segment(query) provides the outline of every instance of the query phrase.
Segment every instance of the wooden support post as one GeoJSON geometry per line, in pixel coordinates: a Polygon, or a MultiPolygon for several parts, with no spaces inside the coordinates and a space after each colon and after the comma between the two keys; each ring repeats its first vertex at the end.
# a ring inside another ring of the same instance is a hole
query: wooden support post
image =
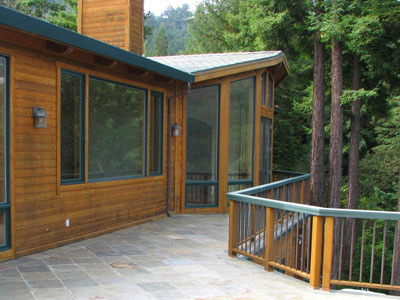
{"type": "Polygon", "coordinates": [[[302,180],[300,184],[300,202],[298,203],[304,204],[304,180],[302,180]]]}
{"type": "Polygon", "coordinates": [[[313,216],[312,235],[311,252],[310,281],[310,285],[315,289],[320,289],[321,279],[320,280],[321,273],[322,251],[323,229],[324,217],[317,216],[313,216]]]}
{"type": "Polygon", "coordinates": [[[233,257],[237,255],[233,251],[233,249],[235,249],[237,245],[238,233],[238,202],[236,201],[231,201],[230,204],[229,226],[229,238],[228,253],[230,257],[233,257]]]}
{"type": "Polygon", "coordinates": [[[334,218],[332,217],[326,217],[325,222],[324,240],[324,244],[323,253],[324,253],[323,260],[323,264],[322,289],[325,291],[329,291],[330,289],[331,272],[332,266],[333,251],[334,229],[334,218]]]}
{"type": "Polygon", "coordinates": [[[271,272],[269,271],[273,271],[273,267],[269,265],[269,262],[274,260],[274,242],[275,244],[274,238],[275,216],[275,209],[273,208],[267,207],[266,210],[266,220],[265,225],[266,223],[265,234],[265,270],[271,272]]]}

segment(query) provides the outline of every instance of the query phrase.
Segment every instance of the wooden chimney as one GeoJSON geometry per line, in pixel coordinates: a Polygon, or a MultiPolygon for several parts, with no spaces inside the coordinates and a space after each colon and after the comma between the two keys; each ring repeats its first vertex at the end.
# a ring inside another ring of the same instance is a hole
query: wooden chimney
{"type": "Polygon", "coordinates": [[[78,32],[82,34],[135,53],[139,55],[143,55],[144,29],[144,0],[78,0],[78,32]]]}

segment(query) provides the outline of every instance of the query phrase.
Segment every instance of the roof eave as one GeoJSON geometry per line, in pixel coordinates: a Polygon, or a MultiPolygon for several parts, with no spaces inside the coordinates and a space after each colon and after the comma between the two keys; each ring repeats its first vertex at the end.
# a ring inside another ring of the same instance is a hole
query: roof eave
{"type": "Polygon", "coordinates": [[[288,63],[286,58],[283,52],[278,54],[278,55],[271,57],[245,62],[223,67],[210,69],[202,71],[194,72],[191,74],[195,75],[195,82],[199,82],[213,79],[226,76],[233,75],[257,69],[265,68],[275,66],[281,64],[285,71],[285,74],[278,82],[282,80],[290,71],[288,63]]]}
{"type": "Polygon", "coordinates": [[[170,78],[190,83],[194,81],[194,76],[190,74],[151,60],[136,54],[119,48],[97,40],[46,22],[36,18],[0,6],[0,25],[2,25],[35,35],[57,42],[103,56],[126,64],[144,69],[170,78]]]}

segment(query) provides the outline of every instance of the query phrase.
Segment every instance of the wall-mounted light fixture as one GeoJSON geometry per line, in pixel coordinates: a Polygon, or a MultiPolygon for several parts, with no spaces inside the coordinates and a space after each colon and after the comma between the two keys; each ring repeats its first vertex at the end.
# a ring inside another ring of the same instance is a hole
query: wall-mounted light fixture
{"type": "Polygon", "coordinates": [[[38,128],[47,128],[47,114],[46,112],[42,106],[38,107],[33,107],[33,115],[35,122],[35,127],[38,128]]]}
{"type": "Polygon", "coordinates": [[[173,123],[175,124],[172,124],[172,136],[176,137],[181,135],[181,128],[177,123],[173,123]]]}

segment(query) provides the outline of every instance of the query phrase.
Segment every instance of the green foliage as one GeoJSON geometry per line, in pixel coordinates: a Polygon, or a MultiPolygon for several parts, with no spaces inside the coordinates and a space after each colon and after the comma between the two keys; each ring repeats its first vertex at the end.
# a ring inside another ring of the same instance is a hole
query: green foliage
{"type": "Polygon", "coordinates": [[[185,43],[187,39],[189,39],[190,34],[188,33],[187,24],[188,20],[192,18],[192,14],[189,10],[189,6],[186,4],[175,9],[173,7],[169,7],[161,16],[156,16],[150,12],[145,14],[145,56],[152,56],[157,55],[156,37],[164,33],[159,33],[160,30],[164,30],[167,38],[168,46],[168,52],[164,55],[172,55],[179,54],[185,51],[185,43]],[[164,26],[164,29],[160,28],[164,26]]]}
{"type": "Polygon", "coordinates": [[[155,37],[154,46],[154,55],[157,56],[163,56],[168,55],[168,46],[169,42],[167,36],[165,26],[166,25],[162,24],[161,25],[155,37]]]}
{"type": "Polygon", "coordinates": [[[73,31],[77,31],[77,0],[62,0],[58,1],[42,0],[0,0],[0,5],[8,7],[14,9],[23,13],[29,15],[42,19],[46,21],[65,28],[73,31]]]}

